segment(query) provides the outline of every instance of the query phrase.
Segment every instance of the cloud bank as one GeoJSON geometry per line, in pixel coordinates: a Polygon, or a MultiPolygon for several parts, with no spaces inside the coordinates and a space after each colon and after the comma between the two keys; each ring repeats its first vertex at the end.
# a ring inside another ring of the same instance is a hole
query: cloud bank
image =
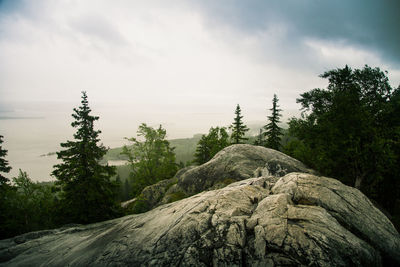
{"type": "Polygon", "coordinates": [[[400,82],[400,37],[398,33],[400,4],[396,1],[357,0],[353,1],[313,1],[309,0],[269,1],[193,1],[130,1],[118,0],[111,2],[103,0],[82,1],[70,0],[52,1],[2,0],[0,6],[0,101],[76,101],[82,90],[87,90],[92,102],[125,103],[140,109],[167,110],[173,113],[189,112],[195,114],[221,112],[230,118],[236,103],[240,103],[248,113],[251,120],[265,113],[273,94],[278,93],[282,109],[296,109],[295,99],[299,94],[312,88],[325,86],[327,82],[317,77],[322,72],[348,64],[353,67],[362,67],[365,63],[388,70],[392,85],[397,86],[400,82]]]}

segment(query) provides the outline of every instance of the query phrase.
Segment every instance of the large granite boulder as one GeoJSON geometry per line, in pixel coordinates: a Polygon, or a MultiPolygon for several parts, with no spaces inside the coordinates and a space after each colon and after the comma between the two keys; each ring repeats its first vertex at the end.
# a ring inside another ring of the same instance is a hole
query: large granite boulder
{"type": "Polygon", "coordinates": [[[257,176],[265,175],[282,176],[292,172],[313,172],[299,161],[278,151],[264,147],[245,144],[238,144],[227,147],[218,153],[208,162],[200,166],[188,170],[181,175],[176,187],[190,195],[198,193],[203,191],[227,180],[237,181],[246,179],[257,176]]]}
{"type": "Polygon", "coordinates": [[[264,147],[245,144],[238,144],[227,147],[218,153],[208,162],[199,166],[186,168],[178,172],[174,178],[162,181],[156,184],[146,187],[142,192],[139,198],[135,202],[131,202],[129,207],[133,207],[133,210],[137,209],[136,205],[147,208],[147,210],[159,205],[169,203],[178,199],[193,195],[203,191],[221,188],[231,183],[253,177],[266,176],[270,175],[280,177],[292,172],[314,173],[314,171],[308,168],[301,162],[293,158],[278,151],[264,147]]]}
{"type": "Polygon", "coordinates": [[[364,266],[400,265],[400,236],[391,223],[359,190],[344,185],[336,180],[304,173],[290,173],[283,177],[263,176],[233,183],[221,189],[206,191],[182,200],[157,207],[150,211],[142,214],[126,216],[118,219],[84,226],[75,226],[27,234],[9,239],[0,241],[0,265],[5,266],[207,266],[364,266]]]}

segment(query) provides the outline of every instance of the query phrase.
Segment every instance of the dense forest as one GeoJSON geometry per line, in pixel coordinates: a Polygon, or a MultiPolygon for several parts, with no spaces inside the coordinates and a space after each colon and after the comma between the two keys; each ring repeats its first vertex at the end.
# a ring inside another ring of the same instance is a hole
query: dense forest
{"type": "MultiPolygon", "coordinates": [[[[400,127],[400,86],[392,89],[385,71],[367,66],[362,69],[353,69],[346,66],[325,72],[321,76],[329,81],[327,88],[317,88],[301,94],[297,101],[302,106],[301,118],[291,118],[288,123],[289,129],[281,129],[281,111],[278,96],[274,95],[264,125],[257,136],[246,136],[247,129],[238,103],[234,112],[235,116],[230,127],[212,126],[208,133],[190,140],[181,140],[178,153],[173,144],[166,139],[167,132],[161,125],[156,129],[144,123],[139,126],[137,137],[127,138],[131,145],[109,151],[100,143],[99,136],[100,131],[94,129],[94,122],[100,118],[92,115],[86,92],[82,92],[81,105],[73,110],[71,126],[75,128],[74,140],[61,143],[62,150],[57,152],[57,156],[62,162],[54,166],[53,176],[57,181],[53,183],[33,183],[27,173],[21,170],[18,176],[11,179],[6,177],[11,168],[6,158],[7,150],[0,146],[0,239],[32,231],[52,228],[72,223],[85,224],[115,218],[131,212],[121,208],[120,203],[131,198],[138,197],[145,187],[174,176],[179,169],[192,165],[199,165],[208,161],[222,149],[232,144],[249,143],[281,151],[301,161],[322,175],[335,178],[350,186],[356,187],[369,197],[391,220],[399,230],[400,223],[400,127]],[[122,167],[124,174],[120,170],[105,163],[110,156],[116,158],[125,159],[129,163],[122,167]]],[[[0,136],[0,145],[3,143],[3,136],[0,136]]]]}

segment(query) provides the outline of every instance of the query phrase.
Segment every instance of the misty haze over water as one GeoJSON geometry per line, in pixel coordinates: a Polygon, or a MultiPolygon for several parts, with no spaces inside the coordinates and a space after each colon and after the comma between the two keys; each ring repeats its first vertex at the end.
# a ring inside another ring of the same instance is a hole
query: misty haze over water
{"type": "MultiPolygon", "coordinates": [[[[51,152],[60,151],[60,143],[73,139],[72,135],[76,131],[70,126],[72,110],[80,105],[79,98],[76,103],[50,102],[1,103],[0,108],[0,134],[4,136],[3,148],[9,150],[6,158],[9,162],[12,169],[7,177],[17,177],[19,169],[25,170],[34,181],[46,181],[54,179],[50,176],[54,164],[58,162],[55,155],[45,155],[51,152]]],[[[100,117],[94,127],[101,130],[101,142],[108,148],[118,147],[125,144],[124,137],[135,137],[138,126],[143,122],[156,128],[160,123],[167,131],[168,139],[189,138],[198,133],[205,133],[213,126],[227,126],[233,121],[234,111],[234,105],[208,106],[204,105],[199,112],[194,113],[187,107],[167,105],[134,107],[127,104],[95,103],[91,101],[89,93],[89,104],[92,109],[92,114],[100,117]]],[[[244,120],[249,124],[262,124],[268,113],[267,102],[264,108],[243,107],[244,120]]],[[[295,115],[296,110],[285,114],[284,122],[287,117],[295,115]]]]}

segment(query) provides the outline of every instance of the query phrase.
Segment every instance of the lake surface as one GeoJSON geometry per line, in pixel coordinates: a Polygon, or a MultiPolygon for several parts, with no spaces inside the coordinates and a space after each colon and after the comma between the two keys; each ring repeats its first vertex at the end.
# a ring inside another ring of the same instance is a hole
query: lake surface
{"type": "MultiPolygon", "coordinates": [[[[3,148],[9,150],[6,158],[12,168],[11,172],[4,175],[9,178],[17,176],[19,168],[26,172],[35,181],[47,181],[55,179],[50,176],[54,165],[59,162],[55,155],[43,156],[51,152],[61,151],[60,143],[72,140],[75,129],[70,126],[73,120],[71,116],[73,108],[79,106],[80,102],[74,103],[54,102],[0,103],[0,135],[4,136],[3,148]]],[[[126,143],[124,137],[135,137],[139,125],[144,122],[153,127],[157,127],[160,123],[167,131],[167,139],[192,137],[195,133],[207,133],[211,126],[225,126],[230,124],[234,116],[234,107],[225,105],[213,106],[203,105],[195,111],[185,106],[162,105],[152,106],[144,104],[140,106],[132,106],[128,104],[91,104],[92,114],[101,117],[96,123],[94,128],[102,130],[100,137],[102,143],[107,147],[120,147],[126,143]]],[[[267,114],[264,109],[248,109],[244,111],[245,118],[265,119],[267,114]]],[[[123,162],[109,162],[117,165],[123,162]]],[[[258,134],[257,130],[252,134],[258,134]]],[[[285,117],[293,116],[290,114],[285,117]]]]}
{"type": "MultiPolygon", "coordinates": [[[[73,120],[71,116],[73,108],[77,107],[80,103],[0,103],[0,135],[4,136],[3,148],[9,150],[6,158],[12,168],[11,172],[4,175],[9,178],[17,176],[19,168],[26,172],[35,181],[47,181],[55,179],[50,176],[54,165],[59,162],[55,155],[44,156],[51,152],[60,151],[60,143],[73,139],[74,128],[69,125],[73,120]]],[[[173,115],[174,111],[170,109],[146,112],[139,107],[133,108],[128,105],[94,105],[90,104],[92,111],[92,115],[100,116],[100,120],[96,122],[95,128],[102,130],[100,137],[102,143],[107,147],[118,147],[126,144],[124,137],[134,137],[140,123],[145,122],[151,126],[156,127],[160,124],[167,130],[168,138],[179,138],[190,137],[199,132],[206,132],[214,120],[221,120],[218,115],[204,123],[200,123],[199,116],[212,117],[206,113],[198,115],[194,115],[190,113],[173,115]]],[[[120,162],[113,162],[110,164],[123,164],[120,162]]]]}

